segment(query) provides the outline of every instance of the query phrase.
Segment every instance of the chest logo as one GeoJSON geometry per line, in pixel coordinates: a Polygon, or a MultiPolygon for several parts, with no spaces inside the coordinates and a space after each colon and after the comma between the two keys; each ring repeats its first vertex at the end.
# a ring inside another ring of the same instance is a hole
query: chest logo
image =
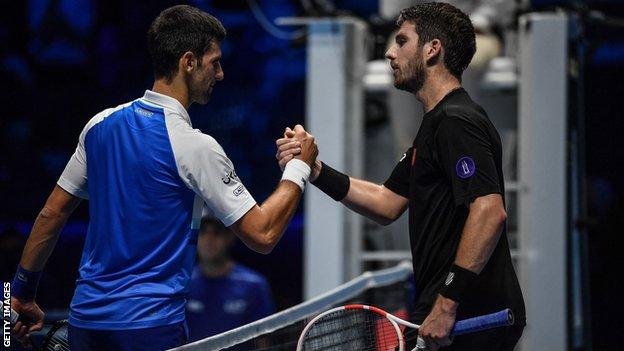
{"type": "Polygon", "coordinates": [[[456,164],[456,172],[457,176],[465,180],[475,174],[476,168],[475,164],[472,158],[468,157],[469,156],[464,156],[459,159],[456,164]]]}

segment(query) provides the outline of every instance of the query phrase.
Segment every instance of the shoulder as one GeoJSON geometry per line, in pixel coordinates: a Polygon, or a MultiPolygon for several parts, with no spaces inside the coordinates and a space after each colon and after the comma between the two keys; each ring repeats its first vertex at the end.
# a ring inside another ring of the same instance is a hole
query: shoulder
{"type": "Polygon", "coordinates": [[[487,126],[489,119],[484,109],[479,105],[473,101],[466,95],[466,98],[458,99],[448,103],[442,108],[437,130],[444,130],[450,128],[458,128],[462,129],[467,128],[474,128],[483,130],[487,129],[487,126]]]}
{"type": "Polygon", "coordinates": [[[167,115],[169,134],[172,141],[172,146],[183,154],[195,157],[199,157],[214,154],[224,154],[224,151],[222,147],[212,136],[203,133],[198,129],[193,129],[189,124],[182,120],[182,117],[175,114],[175,116],[167,115]]]}
{"type": "Polygon", "coordinates": [[[90,119],[86,124],[80,136],[83,137],[95,126],[102,122],[109,117],[115,114],[115,113],[124,109],[131,105],[135,101],[131,101],[123,104],[121,104],[115,107],[108,108],[99,112],[90,119]]]}

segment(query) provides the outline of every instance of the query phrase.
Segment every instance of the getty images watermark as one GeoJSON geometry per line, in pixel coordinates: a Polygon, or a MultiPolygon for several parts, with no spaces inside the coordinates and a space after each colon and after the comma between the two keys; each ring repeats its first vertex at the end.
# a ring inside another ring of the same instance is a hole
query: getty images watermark
{"type": "Polygon", "coordinates": [[[10,326],[11,320],[11,303],[10,299],[11,295],[11,283],[5,281],[3,284],[2,312],[3,326],[3,346],[7,348],[11,346],[10,326]]]}

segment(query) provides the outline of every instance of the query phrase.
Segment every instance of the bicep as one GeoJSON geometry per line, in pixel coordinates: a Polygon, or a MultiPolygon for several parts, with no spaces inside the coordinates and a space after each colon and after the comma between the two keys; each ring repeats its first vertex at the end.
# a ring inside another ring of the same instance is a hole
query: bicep
{"type": "Polygon", "coordinates": [[[380,191],[381,197],[383,202],[387,204],[387,208],[393,213],[395,219],[402,215],[408,207],[409,203],[409,199],[403,196],[396,193],[382,185],[380,191]]]}
{"type": "Polygon", "coordinates": [[[257,234],[265,232],[268,226],[269,219],[268,218],[263,211],[261,207],[256,204],[240,218],[229,227],[240,240],[247,246],[253,250],[260,252],[264,251],[264,245],[259,241],[263,236],[257,234]]]}
{"type": "Polygon", "coordinates": [[[264,225],[264,220],[263,216],[262,209],[256,204],[245,214],[239,219],[235,222],[229,227],[241,240],[244,240],[244,237],[250,236],[250,234],[259,231],[264,225]]]}
{"type": "Polygon", "coordinates": [[[61,186],[56,185],[53,190],[46,202],[45,207],[46,208],[59,214],[64,214],[68,215],[72,213],[82,200],[81,198],[72,194],[60,187],[61,186]]]}

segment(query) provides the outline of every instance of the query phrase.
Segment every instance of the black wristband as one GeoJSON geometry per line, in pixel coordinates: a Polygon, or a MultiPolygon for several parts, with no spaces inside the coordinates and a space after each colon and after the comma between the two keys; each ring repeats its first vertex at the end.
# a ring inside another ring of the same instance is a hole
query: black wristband
{"type": "Polygon", "coordinates": [[[478,274],[454,264],[453,264],[447,276],[439,293],[443,296],[452,300],[458,303],[461,303],[462,299],[469,290],[478,277],[478,274]]]}
{"type": "Polygon", "coordinates": [[[348,176],[336,170],[321,162],[322,166],[319,176],[312,182],[316,187],[335,200],[340,202],[347,195],[350,185],[350,180],[348,176]]]}

